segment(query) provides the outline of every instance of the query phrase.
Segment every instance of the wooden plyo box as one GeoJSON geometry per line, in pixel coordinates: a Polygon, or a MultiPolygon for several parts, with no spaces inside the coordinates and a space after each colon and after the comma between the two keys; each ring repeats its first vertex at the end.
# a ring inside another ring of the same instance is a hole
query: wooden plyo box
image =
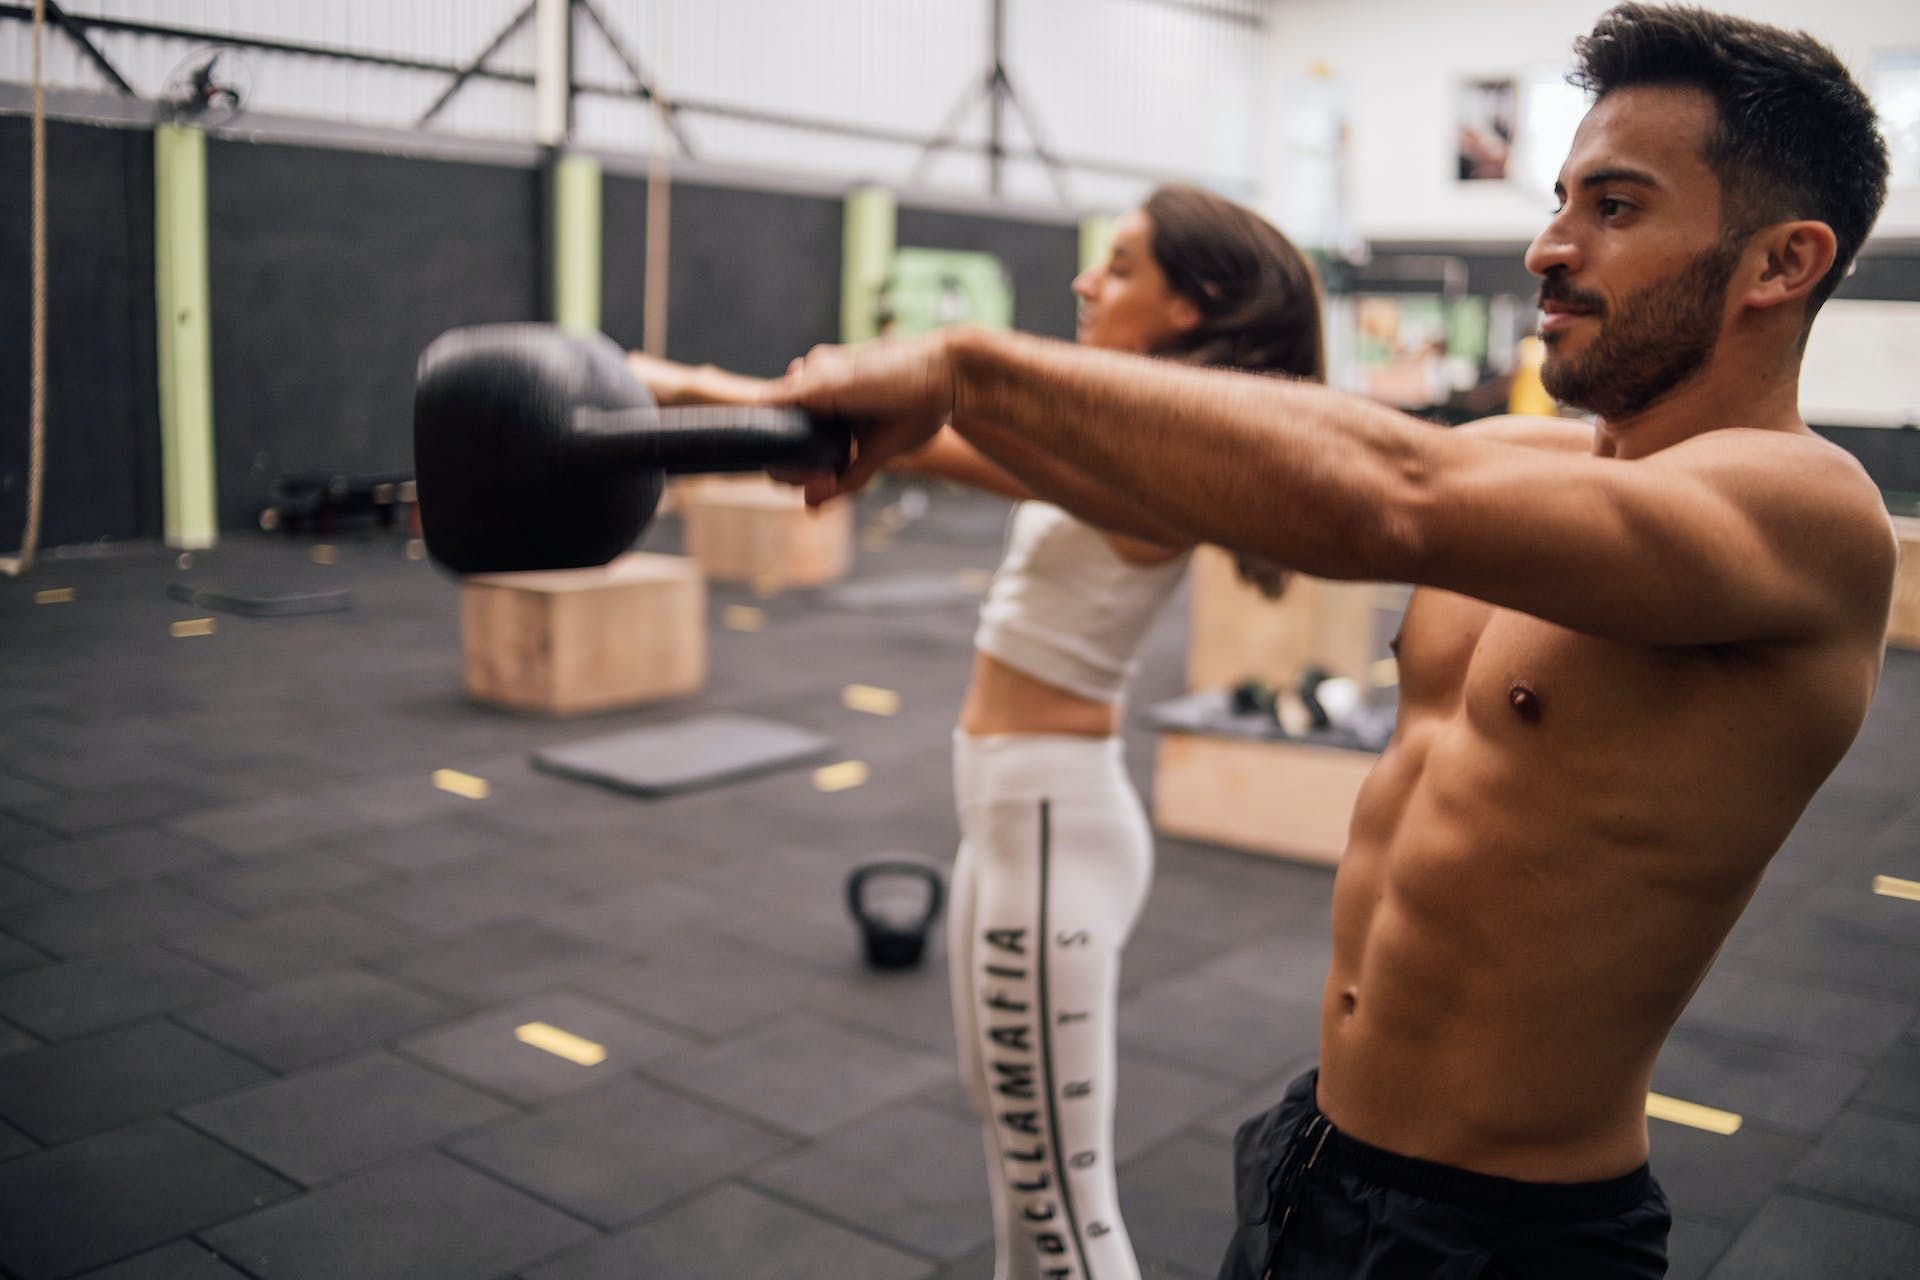
{"type": "MultiPolygon", "coordinates": [[[[1162,732],[1156,753],[1152,813],[1156,829],[1166,834],[1318,863],[1336,863],[1344,849],[1352,810],[1361,784],[1378,758],[1375,754],[1299,742],[1162,732]]],[[[1225,688],[1253,678],[1276,687],[1291,687],[1308,664],[1367,685],[1373,681],[1375,660],[1384,652],[1381,630],[1405,603],[1406,587],[1388,584],[1335,582],[1294,575],[1280,600],[1269,600],[1237,577],[1229,554],[1204,546],[1194,553],[1187,675],[1188,692],[1225,688]]]]}
{"type": "Polygon", "coordinates": [[[1920,649],[1920,519],[1908,517],[1895,517],[1894,524],[1899,546],[1899,558],[1888,632],[1888,642],[1899,647],[1920,649]]]}
{"type": "Polygon", "coordinates": [[[1362,783],[1378,759],[1375,754],[1285,741],[1267,741],[1181,733],[1163,733],[1158,741],[1153,782],[1153,815],[1156,829],[1165,834],[1316,863],[1336,864],[1344,850],[1353,807],[1362,783]]]}
{"type": "Polygon", "coordinates": [[[1227,687],[1247,679],[1259,679],[1275,686],[1291,686],[1305,665],[1317,665],[1331,674],[1369,684],[1382,611],[1403,607],[1407,588],[1388,584],[1335,582],[1294,574],[1280,600],[1269,600],[1236,576],[1231,556],[1214,547],[1201,547],[1194,553],[1186,685],[1189,692],[1227,687]]]}
{"type": "Polygon", "coordinates": [[[838,581],[850,572],[853,550],[853,515],[851,502],[837,501],[813,512],[807,509],[799,489],[756,476],[711,478],[676,486],[686,552],[712,580],[745,583],[775,590],[791,586],[816,586],[838,581]]]}
{"type": "Polygon", "coordinates": [[[465,692],[476,700],[517,709],[564,715],[612,709],[690,694],[703,689],[707,679],[706,586],[698,567],[683,557],[632,552],[601,568],[484,575],[465,579],[461,587],[463,674],[465,692]]]}

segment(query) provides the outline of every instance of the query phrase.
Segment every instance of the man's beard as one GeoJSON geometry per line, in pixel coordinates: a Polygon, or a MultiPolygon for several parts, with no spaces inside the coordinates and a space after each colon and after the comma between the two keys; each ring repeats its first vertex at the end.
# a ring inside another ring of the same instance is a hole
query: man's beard
{"type": "Polygon", "coordinates": [[[1563,301],[1588,310],[1600,328],[1587,349],[1577,357],[1555,358],[1551,344],[1541,374],[1544,387],[1558,401],[1617,421],[1639,414],[1695,375],[1712,356],[1721,327],[1726,288],[1740,257],[1740,246],[1725,241],[1695,256],[1679,273],[1624,297],[1610,312],[1598,296],[1572,288],[1551,274],[1540,285],[1540,302],[1563,301]]]}

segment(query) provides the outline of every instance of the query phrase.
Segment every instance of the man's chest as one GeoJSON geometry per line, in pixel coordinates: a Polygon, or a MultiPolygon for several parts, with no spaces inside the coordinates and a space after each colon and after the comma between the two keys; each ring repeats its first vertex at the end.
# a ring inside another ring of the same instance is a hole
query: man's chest
{"type": "Polygon", "coordinates": [[[1651,730],[1650,717],[1669,724],[1728,678],[1728,655],[1702,650],[1659,649],[1607,640],[1451,593],[1424,588],[1412,593],[1396,643],[1402,716],[1463,714],[1484,730],[1522,732],[1632,724],[1651,730]]]}

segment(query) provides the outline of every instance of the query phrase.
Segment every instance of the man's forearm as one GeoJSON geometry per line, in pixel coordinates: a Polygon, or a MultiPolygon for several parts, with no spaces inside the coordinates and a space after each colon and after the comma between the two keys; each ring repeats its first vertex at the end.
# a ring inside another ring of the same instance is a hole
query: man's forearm
{"type": "Polygon", "coordinates": [[[1192,539],[1250,552],[1318,576],[1406,578],[1418,543],[1413,526],[1434,429],[1389,409],[1312,384],[1186,366],[1005,333],[970,330],[955,332],[947,344],[953,374],[956,429],[992,457],[997,426],[1106,484],[1192,539]]]}

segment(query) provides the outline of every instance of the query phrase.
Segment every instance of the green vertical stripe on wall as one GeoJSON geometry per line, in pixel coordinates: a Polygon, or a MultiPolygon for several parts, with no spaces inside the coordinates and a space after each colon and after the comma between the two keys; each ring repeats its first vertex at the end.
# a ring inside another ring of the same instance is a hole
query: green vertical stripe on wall
{"type": "Polygon", "coordinates": [[[553,170],[552,314],[557,325],[571,332],[598,333],[601,326],[602,238],[602,170],[596,159],[570,154],[557,160],[553,170]]]}
{"type": "Polygon", "coordinates": [[[841,313],[841,341],[849,343],[864,341],[877,335],[881,293],[887,279],[895,249],[896,229],[896,202],[892,193],[882,188],[865,188],[850,192],[846,200],[843,228],[843,267],[841,313]]]}
{"type": "Polygon", "coordinates": [[[164,533],[167,545],[192,550],[212,546],[217,539],[208,268],[205,135],[188,126],[160,125],[155,130],[155,253],[164,533]]]}
{"type": "Polygon", "coordinates": [[[1079,224],[1079,269],[1083,272],[1104,261],[1112,240],[1116,220],[1112,215],[1097,214],[1084,217],[1079,224]]]}

